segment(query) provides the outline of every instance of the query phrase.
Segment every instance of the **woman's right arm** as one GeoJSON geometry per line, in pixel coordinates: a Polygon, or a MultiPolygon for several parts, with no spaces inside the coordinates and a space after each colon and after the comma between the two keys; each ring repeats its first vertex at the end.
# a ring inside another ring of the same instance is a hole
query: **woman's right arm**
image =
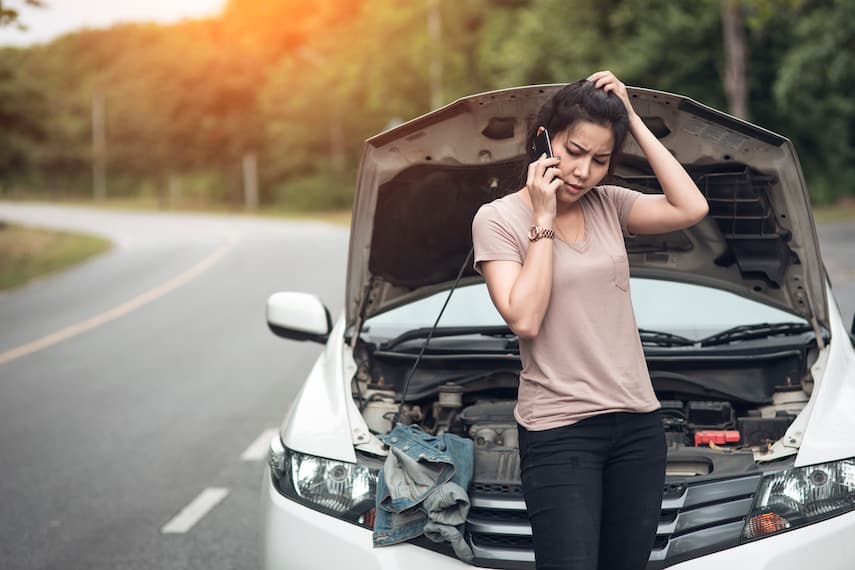
{"type": "MultiPolygon", "coordinates": [[[[537,335],[551,297],[552,277],[553,239],[544,238],[530,243],[523,264],[512,261],[497,260],[481,262],[481,270],[486,282],[493,303],[512,331],[521,338],[531,338],[537,335]]],[[[556,202],[555,194],[562,183],[554,166],[558,164],[558,159],[541,158],[529,165],[526,186],[532,201],[533,213],[532,224],[552,229],[554,225],[556,202]]]]}

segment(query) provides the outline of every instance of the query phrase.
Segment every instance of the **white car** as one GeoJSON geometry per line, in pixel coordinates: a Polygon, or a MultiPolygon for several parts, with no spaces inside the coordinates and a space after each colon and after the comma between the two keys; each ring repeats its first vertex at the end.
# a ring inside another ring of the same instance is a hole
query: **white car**
{"type": "MultiPolygon", "coordinates": [[[[395,546],[372,547],[376,479],[387,452],[378,437],[390,431],[394,417],[432,433],[456,433],[474,441],[474,478],[468,490],[472,505],[464,531],[479,568],[534,568],[531,534],[520,489],[516,426],[512,415],[519,373],[518,343],[492,305],[470,258],[472,217],[481,204],[518,189],[525,164],[524,137],[534,112],[560,85],[523,87],[470,96],[369,139],[365,144],[357,184],[350,239],[345,310],[334,325],[320,299],[308,293],[284,292],[271,295],[266,308],[269,327],[281,337],[325,343],[323,350],[271,444],[262,494],[262,568],[267,569],[459,569],[467,567],[448,546],[419,538],[395,546]]],[[[677,95],[630,88],[634,108],[692,175],[711,206],[706,220],[684,231],[628,239],[632,294],[651,378],[663,408],[668,445],[667,477],[657,538],[647,569],[784,569],[852,570],[855,557],[855,351],[832,294],[821,259],[804,180],[792,144],[783,137],[677,95]]],[[[647,193],[661,192],[638,146],[629,139],[612,181],[647,193]]]]}

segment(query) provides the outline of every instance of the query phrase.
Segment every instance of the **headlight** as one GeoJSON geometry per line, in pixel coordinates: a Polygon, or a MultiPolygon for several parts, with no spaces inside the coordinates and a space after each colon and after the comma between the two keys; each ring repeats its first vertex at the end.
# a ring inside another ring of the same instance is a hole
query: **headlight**
{"type": "Polygon", "coordinates": [[[367,459],[352,463],[337,461],[300,453],[284,448],[278,434],[272,438],[268,459],[275,485],[280,492],[287,497],[311,508],[369,528],[373,528],[377,476],[382,464],[379,460],[374,464],[369,465],[367,459]]]}
{"type": "Polygon", "coordinates": [[[855,458],[793,469],[765,475],[757,493],[753,509],[746,521],[743,533],[743,540],[759,538],[826,519],[855,509],[855,458]]]}

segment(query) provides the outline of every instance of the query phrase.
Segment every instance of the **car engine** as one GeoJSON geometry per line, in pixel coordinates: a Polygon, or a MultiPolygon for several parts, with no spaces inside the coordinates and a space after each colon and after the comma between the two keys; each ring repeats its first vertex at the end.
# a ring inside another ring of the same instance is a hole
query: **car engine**
{"type": "MultiPolygon", "coordinates": [[[[792,355],[787,359],[758,360],[749,365],[743,357],[725,367],[707,368],[696,364],[663,370],[651,365],[651,378],[660,401],[668,453],[668,473],[677,476],[700,476],[732,470],[743,471],[780,439],[807,402],[812,385],[809,374],[797,374],[804,369],[804,355],[792,355]]],[[[513,369],[463,370],[458,366],[433,371],[425,369],[402,406],[400,390],[403,375],[400,363],[385,362],[384,354],[363,355],[355,381],[354,397],[370,430],[376,434],[389,433],[396,418],[402,423],[417,424],[431,434],[451,433],[470,438],[474,445],[474,485],[493,487],[519,486],[519,442],[514,410],[518,371],[513,369]]]]}

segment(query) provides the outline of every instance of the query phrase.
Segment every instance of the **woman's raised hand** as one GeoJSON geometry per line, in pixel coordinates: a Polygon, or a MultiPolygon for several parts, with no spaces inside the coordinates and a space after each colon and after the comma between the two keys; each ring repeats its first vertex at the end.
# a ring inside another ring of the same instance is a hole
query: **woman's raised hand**
{"type": "Polygon", "coordinates": [[[526,185],[532,204],[536,224],[544,227],[551,228],[556,214],[557,203],[556,194],[563,183],[558,167],[559,157],[548,158],[544,153],[538,160],[531,163],[528,168],[526,185]]]}
{"type": "Polygon", "coordinates": [[[590,81],[594,82],[596,88],[601,88],[607,93],[611,92],[618,96],[624,104],[630,119],[636,114],[631,104],[626,88],[625,84],[620,81],[611,71],[606,70],[597,72],[586,78],[590,81]]]}

